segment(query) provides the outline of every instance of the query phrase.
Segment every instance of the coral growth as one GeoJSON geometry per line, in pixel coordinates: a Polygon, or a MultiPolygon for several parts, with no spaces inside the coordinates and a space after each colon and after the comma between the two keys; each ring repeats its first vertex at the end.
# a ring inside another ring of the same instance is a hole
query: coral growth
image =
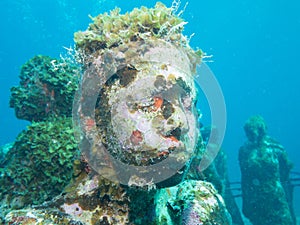
{"type": "Polygon", "coordinates": [[[13,146],[13,143],[10,143],[6,144],[4,146],[0,146],[0,168],[4,166],[5,160],[5,156],[13,146]]]}
{"type": "Polygon", "coordinates": [[[4,166],[0,171],[0,199],[6,199],[9,208],[21,208],[27,205],[38,204],[50,199],[61,192],[69,182],[72,176],[73,161],[78,153],[77,144],[74,137],[72,126],[72,121],[68,118],[58,118],[52,121],[38,122],[29,125],[26,130],[19,134],[14,144],[5,157],[5,162],[4,166]]]}
{"type": "Polygon", "coordinates": [[[156,196],[157,224],[173,225],[177,224],[182,225],[190,224],[188,225],[207,225],[214,224],[231,225],[231,218],[226,208],[222,198],[212,184],[204,181],[187,180],[174,187],[163,189],[160,190],[156,196]]]}
{"type": "MultiPolygon", "coordinates": [[[[107,48],[113,48],[134,41],[140,41],[148,39],[152,37],[155,38],[168,41],[178,46],[188,47],[188,41],[186,37],[182,35],[183,28],[186,23],[183,19],[174,14],[172,8],[168,8],[162,3],[158,2],[154,8],[141,7],[140,9],[136,8],[130,12],[124,14],[120,14],[120,9],[117,8],[108,13],[101,14],[94,18],[92,18],[93,22],[86,31],[82,31],[75,33],[75,41],[78,47],[88,53],[93,53],[96,51],[107,48]]],[[[197,53],[201,54],[201,50],[197,53]]]]}
{"type": "Polygon", "coordinates": [[[35,207],[34,209],[14,210],[7,214],[5,218],[6,223],[11,224],[16,221],[31,221],[25,224],[36,224],[37,220],[40,224],[75,225],[85,225],[89,224],[94,225],[102,224],[115,225],[129,225],[129,198],[127,192],[119,185],[104,179],[97,175],[88,175],[83,171],[66,189],[64,194],[59,196],[51,201],[35,207]]]}
{"type": "Polygon", "coordinates": [[[78,67],[60,59],[50,58],[52,57],[38,55],[31,59],[22,66],[20,76],[20,85],[11,88],[10,107],[15,109],[16,116],[20,119],[31,121],[43,121],[52,116],[70,116],[71,114],[74,94],[78,86],[79,72],[78,67]]]}

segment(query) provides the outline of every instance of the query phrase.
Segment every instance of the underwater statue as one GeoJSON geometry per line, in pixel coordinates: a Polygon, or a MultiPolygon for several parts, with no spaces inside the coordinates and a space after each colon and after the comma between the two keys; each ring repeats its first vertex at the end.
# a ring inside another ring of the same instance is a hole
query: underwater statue
{"type": "Polygon", "coordinates": [[[244,128],[248,141],[239,149],[239,160],[241,171],[242,179],[241,183],[242,187],[243,213],[250,220],[253,225],[271,225],[275,224],[288,225],[296,224],[292,203],[292,187],[289,178],[290,171],[292,166],[282,145],[269,136],[267,134],[267,127],[264,119],[260,116],[252,116],[245,123],[244,128]]]}
{"type": "MultiPolygon", "coordinates": [[[[64,189],[61,194],[41,204],[10,211],[3,218],[4,224],[22,224],[119,225],[123,224],[172,225],[188,225],[200,224],[231,225],[231,217],[227,210],[222,196],[211,182],[190,176],[191,167],[198,160],[191,161],[196,158],[200,160],[205,149],[199,129],[197,111],[195,107],[197,99],[197,91],[194,81],[197,66],[201,61],[203,53],[199,50],[195,51],[189,46],[188,39],[181,33],[186,22],[174,13],[172,8],[168,8],[160,2],[153,8],[142,7],[121,15],[119,9],[99,15],[93,19],[87,30],[75,33],[76,57],[82,68],[82,78],[74,99],[72,114],[75,135],[81,155],[80,159],[73,160],[73,179],[64,189]]],[[[58,111],[48,109],[54,112],[54,117],[58,117],[58,111]]],[[[50,101],[53,94],[50,90],[50,101]]]]}

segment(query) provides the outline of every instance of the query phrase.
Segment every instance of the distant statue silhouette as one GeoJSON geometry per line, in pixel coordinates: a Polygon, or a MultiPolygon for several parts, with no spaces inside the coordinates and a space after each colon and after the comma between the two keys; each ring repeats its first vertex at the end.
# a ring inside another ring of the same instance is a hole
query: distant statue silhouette
{"type": "Polygon", "coordinates": [[[244,126],[244,128],[248,141],[239,149],[239,160],[241,171],[242,180],[241,182],[242,188],[243,210],[244,215],[251,221],[253,225],[272,225],[276,224],[285,225],[292,225],[296,224],[295,218],[292,205],[292,194],[293,188],[289,180],[289,176],[292,166],[282,145],[267,135],[267,127],[264,119],[260,116],[254,116],[249,118],[244,126]]]}

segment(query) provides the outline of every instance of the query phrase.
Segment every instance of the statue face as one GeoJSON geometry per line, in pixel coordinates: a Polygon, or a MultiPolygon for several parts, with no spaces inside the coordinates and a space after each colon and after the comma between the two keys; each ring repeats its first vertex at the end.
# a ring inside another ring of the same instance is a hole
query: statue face
{"type": "Polygon", "coordinates": [[[166,158],[175,151],[180,152],[191,151],[186,148],[194,148],[190,144],[195,142],[196,122],[196,116],[193,111],[195,100],[192,93],[192,88],[184,80],[184,76],[174,74],[174,69],[164,65],[162,70],[160,64],[148,63],[142,66],[146,68],[137,70],[131,65],[131,69],[127,68],[117,72],[117,76],[112,78],[105,87],[101,96],[99,96],[97,108],[96,119],[99,128],[104,137],[107,141],[105,144],[109,151],[116,159],[120,160],[124,163],[139,166],[145,166],[157,163],[166,158]],[[132,80],[125,85],[121,82],[123,76],[129,76],[128,71],[131,73],[132,80]],[[100,115],[109,115],[109,121],[103,120],[100,115]],[[105,110],[103,105],[107,105],[105,110]],[[102,126],[104,122],[107,126],[102,126]]]}
{"type": "Polygon", "coordinates": [[[266,124],[264,120],[261,116],[251,116],[246,122],[244,128],[246,135],[250,142],[257,143],[258,143],[263,140],[267,133],[267,128],[266,124]]]}
{"type": "Polygon", "coordinates": [[[197,115],[194,108],[196,100],[196,89],[190,67],[189,57],[185,55],[183,50],[168,43],[154,43],[148,45],[142,42],[141,46],[132,46],[128,48],[121,48],[99,56],[90,64],[83,77],[81,93],[78,109],[80,124],[83,135],[80,142],[86,145],[82,148],[89,162],[96,171],[100,172],[104,171],[103,165],[109,166],[113,170],[118,170],[117,174],[124,173],[131,173],[125,179],[135,176],[139,177],[148,174],[147,180],[160,181],[178,172],[191,157],[198,139],[197,115]],[[136,47],[136,51],[131,50],[136,47]]]}

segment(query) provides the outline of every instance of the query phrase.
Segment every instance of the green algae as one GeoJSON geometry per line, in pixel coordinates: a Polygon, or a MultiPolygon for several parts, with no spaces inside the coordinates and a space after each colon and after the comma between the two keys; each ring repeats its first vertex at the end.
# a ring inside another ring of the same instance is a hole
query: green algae
{"type": "Polygon", "coordinates": [[[6,156],[6,162],[0,173],[0,199],[7,199],[10,203],[10,208],[18,208],[32,204],[39,204],[59,194],[69,182],[72,176],[73,160],[78,154],[77,144],[74,138],[71,119],[62,117],[51,121],[37,122],[31,124],[22,132],[18,136],[14,144],[6,156]]]}
{"type": "Polygon", "coordinates": [[[67,116],[71,115],[74,94],[78,86],[79,76],[79,70],[77,66],[67,63],[60,59],[51,58],[47,56],[37,55],[30,59],[22,66],[19,78],[20,78],[20,84],[11,88],[10,107],[14,108],[17,118],[32,121],[45,121],[47,118],[55,116],[67,116]]]}

